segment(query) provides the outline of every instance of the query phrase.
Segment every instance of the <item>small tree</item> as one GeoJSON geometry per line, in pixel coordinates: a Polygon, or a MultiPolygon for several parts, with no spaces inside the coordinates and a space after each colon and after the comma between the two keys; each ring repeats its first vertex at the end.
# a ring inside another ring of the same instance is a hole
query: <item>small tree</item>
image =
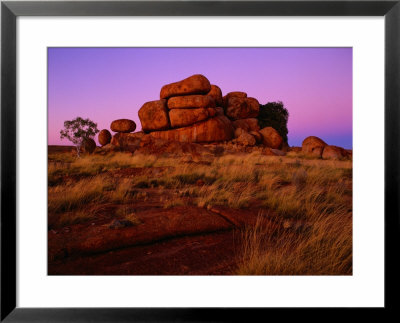
{"type": "Polygon", "coordinates": [[[289,114],[288,110],[284,106],[284,104],[280,101],[276,102],[270,102],[264,105],[260,105],[260,110],[258,118],[260,127],[262,128],[267,127],[272,127],[280,134],[286,144],[288,142],[287,133],[288,135],[287,121],[288,123],[289,114]]]}
{"type": "Polygon", "coordinates": [[[80,155],[80,150],[82,145],[86,139],[93,138],[99,131],[97,128],[97,124],[89,119],[85,119],[78,117],[72,120],[64,122],[64,129],[60,131],[60,138],[62,139],[66,138],[70,141],[76,146],[78,158],[80,155]]]}

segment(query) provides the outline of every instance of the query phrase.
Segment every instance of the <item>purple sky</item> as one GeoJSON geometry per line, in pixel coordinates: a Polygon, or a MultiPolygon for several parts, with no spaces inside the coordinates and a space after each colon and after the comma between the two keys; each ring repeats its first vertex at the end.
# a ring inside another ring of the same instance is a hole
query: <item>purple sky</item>
{"type": "Polygon", "coordinates": [[[263,104],[273,101],[282,101],[289,112],[289,146],[300,146],[303,139],[308,136],[315,135],[325,140],[328,144],[352,148],[352,48],[347,48],[48,48],[48,140],[50,145],[59,144],[71,144],[66,140],[60,140],[59,133],[65,120],[70,120],[78,116],[89,118],[98,124],[98,129],[108,129],[112,120],[123,118],[133,119],[137,125],[137,130],[141,129],[138,111],[145,102],[159,99],[160,90],[163,85],[181,80],[194,74],[203,74],[213,83],[220,87],[224,95],[231,91],[243,91],[263,104]]]}

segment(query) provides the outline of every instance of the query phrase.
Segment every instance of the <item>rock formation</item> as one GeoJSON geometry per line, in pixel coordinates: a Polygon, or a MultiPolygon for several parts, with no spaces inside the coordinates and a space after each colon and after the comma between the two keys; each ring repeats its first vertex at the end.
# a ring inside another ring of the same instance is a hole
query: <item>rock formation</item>
{"type": "Polygon", "coordinates": [[[222,93],[221,89],[217,86],[215,85],[211,85],[211,90],[206,94],[209,96],[213,98],[216,104],[216,106],[221,107],[223,107],[223,100],[222,93]]]}
{"type": "Polygon", "coordinates": [[[139,112],[139,117],[142,124],[142,130],[155,138],[177,141],[199,143],[227,141],[232,140],[234,129],[230,120],[225,117],[222,106],[222,93],[219,87],[211,84],[205,76],[197,74],[187,78],[181,81],[165,85],[161,89],[160,96],[161,100],[148,102],[143,105],[139,112]]]}
{"type": "Polygon", "coordinates": [[[313,136],[308,136],[302,143],[302,153],[311,157],[315,157],[320,158],[324,149],[324,147],[328,145],[321,139],[317,137],[313,136]]]}
{"type": "Polygon", "coordinates": [[[249,134],[251,134],[255,139],[257,144],[258,142],[258,144],[262,143],[263,139],[263,138],[260,132],[258,131],[250,131],[249,134]]]}
{"type": "Polygon", "coordinates": [[[211,85],[208,79],[202,75],[198,74],[189,77],[181,81],[169,84],[162,87],[160,94],[160,99],[167,99],[174,96],[178,96],[196,94],[207,94],[211,89],[211,85]]]}
{"type": "Polygon", "coordinates": [[[196,123],[190,126],[181,128],[173,129],[165,131],[160,131],[150,132],[150,135],[156,138],[158,138],[175,141],[199,143],[228,141],[232,139],[234,131],[233,127],[230,121],[224,116],[217,116],[207,120],[196,123]]]}
{"type": "Polygon", "coordinates": [[[111,141],[111,145],[113,145],[117,150],[121,150],[133,152],[139,147],[141,140],[145,133],[141,132],[136,132],[138,133],[118,133],[114,135],[111,141]]]}
{"type": "Polygon", "coordinates": [[[303,140],[301,151],[304,155],[311,157],[326,159],[333,159],[337,160],[350,159],[353,155],[348,151],[341,147],[329,145],[319,138],[314,136],[310,136],[303,140]]]}
{"type": "Polygon", "coordinates": [[[141,107],[138,113],[142,126],[142,130],[146,132],[153,131],[166,130],[170,128],[170,124],[167,105],[167,100],[161,99],[163,100],[159,100],[147,102],[141,107]]]}
{"type": "Polygon", "coordinates": [[[82,149],[84,153],[88,153],[89,154],[93,153],[96,148],[96,144],[95,141],[91,138],[85,138],[83,141],[82,145],[82,149]]]}
{"type": "Polygon", "coordinates": [[[225,108],[227,104],[227,100],[232,97],[243,98],[247,98],[247,93],[238,91],[233,91],[235,92],[230,92],[226,94],[223,98],[223,103],[225,108]]]}
{"type": "Polygon", "coordinates": [[[259,131],[260,129],[260,127],[256,118],[248,118],[246,119],[241,119],[233,121],[232,123],[235,129],[237,128],[241,128],[247,132],[255,131],[259,131]]]}
{"type": "Polygon", "coordinates": [[[342,159],[346,159],[350,157],[350,154],[344,149],[340,147],[328,145],[324,147],[322,154],[322,158],[325,159],[334,159],[338,160],[342,159]]]}
{"type": "Polygon", "coordinates": [[[257,100],[253,98],[247,97],[247,93],[238,91],[230,92],[223,97],[223,106],[225,115],[230,119],[235,130],[239,128],[244,130],[246,133],[246,135],[238,134],[235,136],[237,139],[241,136],[240,140],[236,140],[237,143],[241,145],[247,145],[251,146],[256,144],[259,140],[259,136],[253,132],[258,132],[260,129],[257,118],[259,113],[259,104],[257,100]],[[254,140],[250,139],[249,135],[255,138],[254,140]]]}
{"type": "Polygon", "coordinates": [[[209,117],[213,117],[216,113],[215,109],[207,108],[198,108],[196,109],[174,109],[169,111],[169,115],[171,126],[172,128],[176,128],[189,126],[201,121],[207,120],[209,117]]]}
{"type": "Polygon", "coordinates": [[[183,96],[173,97],[168,100],[168,108],[171,109],[187,108],[191,109],[198,108],[215,108],[216,104],[214,98],[208,95],[189,95],[187,96],[183,96]]]}
{"type": "MultiPolygon", "coordinates": [[[[236,142],[241,145],[246,146],[253,146],[256,144],[256,140],[254,136],[248,133],[249,132],[242,131],[242,133],[237,137],[236,142]]],[[[242,130],[240,128],[236,130],[242,130]]]]}
{"type": "Polygon", "coordinates": [[[248,98],[232,97],[226,100],[225,114],[231,119],[234,120],[250,118],[254,118],[258,116],[259,112],[259,104],[257,100],[253,98],[248,98]]]}
{"type": "Polygon", "coordinates": [[[274,149],[280,149],[282,145],[283,141],[282,137],[279,134],[274,128],[270,127],[266,127],[260,130],[260,134],[262,135],[262,140],[264,145],[267,147],[274,149]]]}
{"type": "Polygon", "coordinates": [[[111,133],[106,129],[104,129],[100,131],[98,135],[98,140],[100,144],[100,145],[104,146],[110,143],[112,138],[111,133]]]}
{"type": "MultiPolygon", "coordinates": [[[[137,150],[144,135],[148,134],[152,138],[190,143],[205,143],[228,142],[234,139],[234,144],[243,147],[254,146],[259,143],[271,148],[280,148],[281,144],[279,136],[274,129],[264,130],[264,134],[260,130],[257,118],[259,113],[259,102],[254,98],[248,97],[247,93],[238,91],[230,92],[223,97],[221,89],[216,85],[211,85],[208,79],[203,75],[197,74],[180,81],[165,85],[161,88],[159,100],[145,102],[138,112],[143,132],[139,135],[130,133],[137,127],[133,121],[125,119],[115,120],[111,125],[111,130],[117,132],[111,140],[110,148],[132,151],[137,150]],[[265,134],[269,130],[269,136],[265,134]]],[[[103,145],[108,145],[110,141],[104,129],[99,136],[99,141],[103,145]]]]}

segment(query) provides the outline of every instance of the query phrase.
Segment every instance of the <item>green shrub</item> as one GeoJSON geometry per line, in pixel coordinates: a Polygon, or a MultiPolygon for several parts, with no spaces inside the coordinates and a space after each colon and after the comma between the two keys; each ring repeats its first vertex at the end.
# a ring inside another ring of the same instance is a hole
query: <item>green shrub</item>
{"type": "Polygon", "coordinates": [[[280,101],[276,102],[269,102],[264,105],[260,105],[260,110],[258,118],[259,124],[261,128],[270,127],[274,128],[281,136],[286,144],[288,141],[287,135],[288,133],[287,124],[289,116],[289,112],[284,106],[284,104],[280,101]]]}

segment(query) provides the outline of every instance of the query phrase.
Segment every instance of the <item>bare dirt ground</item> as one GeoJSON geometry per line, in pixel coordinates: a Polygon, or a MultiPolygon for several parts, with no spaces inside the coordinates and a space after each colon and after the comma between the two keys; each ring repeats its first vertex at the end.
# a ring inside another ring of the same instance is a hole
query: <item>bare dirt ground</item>
{"type": "Polygon", "coordinates": [[[349,241],[351,251],[351,173],[351,162],[325,163],[321,166],[313,161],[289,158],[283,162],[281,157],[261,156],[255,155],[254,160],[238,156],[233,160],[247,159],[239,165],[223,156],[189,163],[170,158],[145,157],[122,153],[107,155],[85,156],[78,160],[73,156],[73,147],[49,146],[49,206],[48,229],[48,275],[221,275],[244,274],[317,274],[351,274],[351,257],[348,253],[349,241]],[[345,238],[339,237],[344,246],[339,251],[338,259],[332,259],[321,270],[321,264],[311,268],[302,267],[304,263],[310,263],[304,250],[319,252],[324,243],[331,246],[339,244],[336,236],[330,240],[326,230],[331,230],[332,226],[327,219],[333,216],[346,220],[350,227],[345,238]],[[277,253],[291,255],[286,257],[290,262],[276,266],[277,253]],[[322,191],[315,196],[301,191],[311,187],[322,191]],[[279,199],[285,197],[294,200],[283,208],[279,199]],[[346,262],[350,256],[350,265],[339,267],[331,262],[346,262]],[[324,221],[320,221],[320,214],[327,214],[324,221]],[[320,203],[322,207],[315,207],[312,203],[320,203]],[[297,205],[295,199],[303,199],[297,205]],[[333,173],[326,175],[326,169],[333,173]],[[303,168],[307,175],[300,172],[303,168]]]}

